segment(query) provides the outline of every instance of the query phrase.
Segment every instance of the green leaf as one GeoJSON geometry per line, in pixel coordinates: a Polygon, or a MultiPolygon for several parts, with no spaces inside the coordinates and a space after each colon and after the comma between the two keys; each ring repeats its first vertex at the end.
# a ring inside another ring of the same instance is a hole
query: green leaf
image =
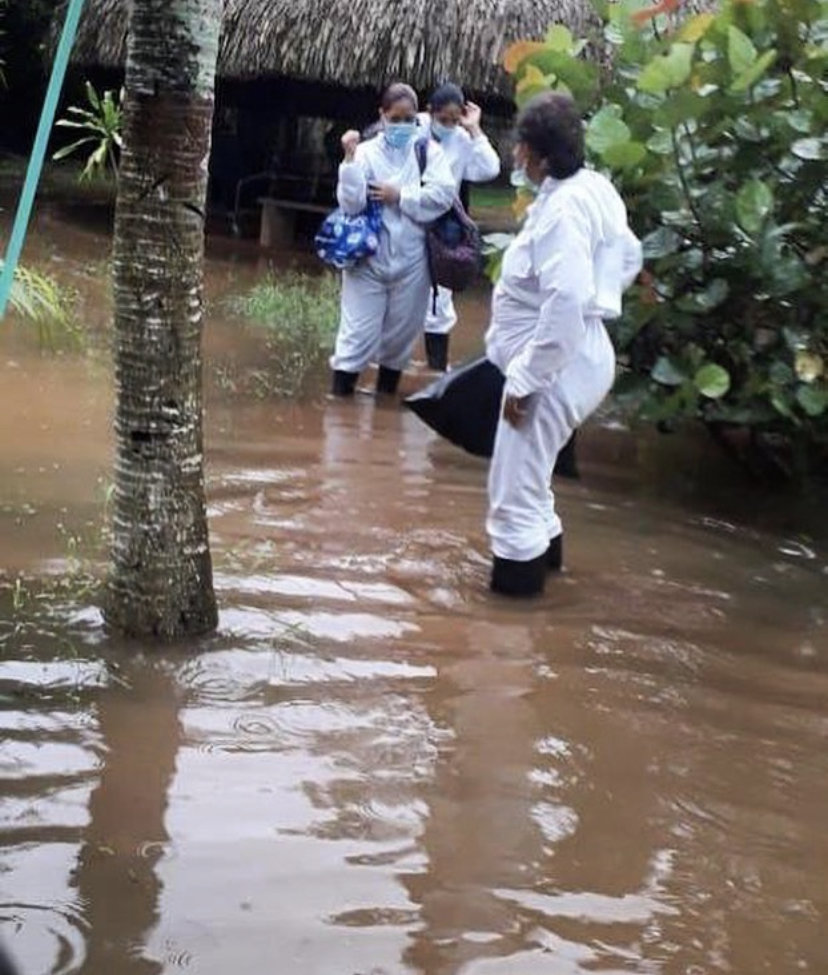
{"type": "Polygon", "coordinates": [[[727,281],[722,278],[714,278],[703,290],[687,294],[678,300],[676,305],[680,310],[695,313],[711,311],[723,303],[730,293],[730,287],[727,281]]]}
{"type": "Polygon", "coordinates": [[[812,123],[813,115],[810,110],[802,109],[779,113],[791,128],[798,132],[806,134],[810,132],[812,123]]]}
{"type": "Polygon", "coordinates": [[[731,92],[743,92],[753,87],[761,78],[776,59],[778,52],[774,49],[765,52],[747,69],[736,78],[731,87],[731,92]]]}
{"type": "Polygon", "coordinates": [[[573,35],[567,27],[561,24],[557,24],[550,28],[546,36],[546,44],[551,50],[569,53],[573,50],[574,42],[573,35]]]}
{"type": "Polygon", "coordinates": [[[621,110],[619,106],[610,104],[603,107],[594,115],[588,124],[586,134],[586,142],[589,149],[598,154],[603,155],[611,146],[629,141],[631,133],[629,128],[621,118],[621,110]]]}
{"type": "Polygon", "coordinates": [[[698,370],[694,378],[695,386],[702,395],[711,399],[719,399],[727,393],[731,385],[731,379],[727,370],[715,363],[707,363],[698,370]]]}
{"type": "Polygon", "coordinates": [[[768,185],[757,179],[751,179],[742,186],[736,197],[736,211],[739,224],[750,234],[755,235],[760,231],[766,219],[773,209],[773,194],[768,185]]]}
{"type": "Polygon", "coordinates": [[[796,392],[796,397],[797,401],[807,415],[814,418],[822,415],[828,408],[828,390],[814,386],[804,385],[798,388],[796,392]]]}
{"type": "Polygon", "coordinates": [[[805,160],[819,160],[823,159],[825,154],[821,139],[816,138],[807,138],[797,140],[793,143],[791,150],[796,157],[805,160]]]}
{"type": "Polygon", "coordinates": [[[655,57],[645,66],[638,79],[638,90],[652,94],[663,94],[671,88],[676,88],[682,85],[689,79],[692,68],[692,59],[695,45],[686,43],[674,43],[667,54],[655,57]]]}
{"type": "Polygon", "coordinates": [[[792,368],[787,363],[777,360],[771,366],[769,372],[769,378],[774,385],[781,386],[785,386],[794,380],[794,373],[792,368]]]}
{"type": "Polygon", "coordinates": [[[748,36],[737,27],[732,25],[728,29],[728,59],[733,75],[737,78],[745,73],[756,62],[757,54],[755,46],[748,36]]]}
{"type": "Polygon", "coordinates": [[[646,236],[642,242],[643,257],[650,260],[657,259],[676,253],[682,244],[683,238],[673,229],[666,227],[661,227],[646,236]]]}
{"type": "Polygon", "coordinates": [[[52,157],[53,160],[58,161],[67,157],[76,151],[81,147],[91,142],[96,142],[97,140],[90,136],[76,141],[70,145],[64,147],[54,153],[52,157]]]}
{"type": "Polygon", "coordinates": [[[602,157],[605,163],[613,169],[631,169],[638,165],[647,155],[647,151],[644,145],[639,142],[627,141],[611,145],[603,152],[602,157]]]}
{"type": "Polygon", "coordinates": [[[784,391],[774,390],[771,395],[770,400],[775,410],[782,415],[789,418],[793,417],[790,402],[790,398],[784,391]]]}
{"type": "Polygon", "coordinates": [[[646,146],[650,151],[659,155],[671,155],[673,151],[673,144],[671,132],[664,130],[657,130],[647,141],[646,146]]]}
{"type": "Polygon", "coordinates": [[[85,88],[88,101],[96,112],[99,112],[101,108],[100,100],[94,87],[89,81],[85,81],[85,88]]]}
{"type": "Polygon", "coordinates": [[[651,377],[657,382],[662,385],[671,386],[677,386],[682,384],[687,378],[683,372],[667,357],[662,356],[658,359],[650,373],[651,377]]]}

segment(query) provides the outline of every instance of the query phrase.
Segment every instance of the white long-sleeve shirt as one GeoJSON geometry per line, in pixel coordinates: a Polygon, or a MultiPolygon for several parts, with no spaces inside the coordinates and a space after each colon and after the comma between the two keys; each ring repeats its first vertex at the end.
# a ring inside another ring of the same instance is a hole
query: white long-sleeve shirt
{"type": "Polygon", "coordinates": [[[381,134],[358,145],[354,160],[340,164],[337,192],[338,205],[347,213],[356,214],[366,208],[369,183],[390,184],[400,190],[400,200],[397,206],[383,206],[383,228],[378,251],[368,262],[379,271],[393,275],[409,267],[412,262],[425,259],[425,228],[450,208],[455,195],[455,183],[448,161],[440,146],[431,139],[427,145],[427,167],[421,177],[414,140],[404,149],[390,148],[381,134]]]}
{"type": "MultiPolygon", "coordinates": [[[[481,132],[476,138],[458,124],[450,137],[438,141],[447,158],[453,174],[456,188],[464,181],[479,183],[486,182],[496,179],[500,172],[501,166],[500,158],[486,135],[481,132]]],[[[423,131],[436,140],[431,125],[431,116],[427,113],[421,113],[418,117],[423,131]]]]}
{"type": "Polygon", "coordinates": [[[608,179],[596,172],[583,168],[565,180],[546,179],[528,212],[522,229],[505,253],[501,274],[493,296],[492,319],[486,337],[487,357],[506,374],[506,393],[520,398],[542,389],[578,351],[590,321],[615,318],[621,313],[621,295],[635,278],[642,266],[641,245],[628,226],[625,205],[608,179]]]}

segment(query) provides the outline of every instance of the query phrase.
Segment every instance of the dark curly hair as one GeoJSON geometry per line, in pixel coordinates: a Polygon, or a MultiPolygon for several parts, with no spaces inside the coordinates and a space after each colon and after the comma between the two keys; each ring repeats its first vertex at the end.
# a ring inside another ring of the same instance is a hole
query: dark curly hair
{"type": "Polygon", "coordinates": [[[557,179],[564,179],[571,176],[583,167],[585,158],[583,121],[574,101],[563,93],[549,92],[540,95],[531,100],[520,114],[516,127],[517,140],[525,144],[533,153],[546,162],[548,174],[557,179]]]}

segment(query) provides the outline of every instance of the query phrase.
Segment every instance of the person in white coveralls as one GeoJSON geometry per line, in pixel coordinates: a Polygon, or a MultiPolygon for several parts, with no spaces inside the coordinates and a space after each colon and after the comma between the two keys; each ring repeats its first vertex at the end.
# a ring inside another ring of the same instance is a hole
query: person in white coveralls
{"type": "MultiPolygon", "coordinates": [[[[500,158],[481,128],[481,110],[476,104],[467,101],[461,87],[447,82],[436,89],[429,100],[428,111],[420,116],[420,124],[442,148],[450,165],[458,195],[464,182],[480,183],[496,179],[500,172],[500,158]]],[[[449,334],[457,321],[452,292],[442,286],[437,289],[436,300],[429,301],[425,324],[425,346],[428,365],[437,371],[446,371],[448,364],[449,334]]]]}
{"type": "Polygon", "coordinates": [[[426,227],[450,208],[455,194],[455,180],[443,150],[434,140],[428,140],[426,168],[421,175],[417,154],[417,142],[428,135],[418,123],[418,96],[407,84],[392,84],[382,97],[380,117],[382,130],[378,136],[362,143],[357,131],[348,131],[342,138],[344,158],[339,170],[337,196],[340,207],[349,214],[359,214],[371,199],[382,205],[382,228],[377,254],[343,272],[340,323],[331,360],[333,395],[352,396],[360,372],[372,361],[378,362],[377,393],[394,393],[422,329],[431,289],[426,249],[426,227]]]}
{"type": "Polygon", "coordinates": [[[584,126],[573,100],[559,93],[546,93],[529,102],[516,126],[515,175],[537,193],[520,231],[504,255],[502,272],[493,296],[491,319],[486,338],[487,358],[505,374],[503,402],[489,473],[487,530],[493,555],[491,590],[510,596],[533,596],[543,591],[547,572],[562,566],[562,528],[550,482],[558,452],[609,392],[614,380],[615,355],[603,321],[620,315],[622,294],[642,268],[641,245],[628,226],[626,207],[607,177],[584,167],[584,126]]]}

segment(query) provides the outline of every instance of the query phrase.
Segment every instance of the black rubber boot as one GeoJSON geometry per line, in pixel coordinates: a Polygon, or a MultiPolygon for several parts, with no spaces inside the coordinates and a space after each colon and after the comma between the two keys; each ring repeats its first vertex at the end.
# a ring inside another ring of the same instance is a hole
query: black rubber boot
{"type": "Polygon", "coordinates": [[[396,393],[399,385],[401,374],[401,370],[395,370],[384,366],[380,366],[378,371],[376,385],[376,393],[382,394],[392,395],[396,393]]]}
{"type": "Polygon", "coordinates": [[[427,362],[430,369],[446,373],[448,366],[449,335],[445,334],[425,332],[425,347],[427,362]]]}
{"type": "Polygon", "coordinates": [[[577,431],[575,431],[559,453],[554,468],[554,476],[571,479],[579,479],[580,476],[577,464],[576,451],[576,441],[577,431]]]}
{"type": "Polygon", "coordinates": [[[354,395],[357,380],[359,374],[338,370],[334,370],[332,376],[331,394],[335,396],[346,397],[354,395]]]}
{"type": "Polygon", "coordinates": [[[515,561],[494,556],[490,586],[492,592],[513,597],[526,598],[540,595],[544,589],[547,572],[547,554],[545,553],[532,561],[515,561]]]}
{"type": "Polygon", "coordinates": [[[547,567],[549,571],[558,572],[562,570],[563,564],[563,537],[562,534],[550,540],[546,555],[547,567]]]}

